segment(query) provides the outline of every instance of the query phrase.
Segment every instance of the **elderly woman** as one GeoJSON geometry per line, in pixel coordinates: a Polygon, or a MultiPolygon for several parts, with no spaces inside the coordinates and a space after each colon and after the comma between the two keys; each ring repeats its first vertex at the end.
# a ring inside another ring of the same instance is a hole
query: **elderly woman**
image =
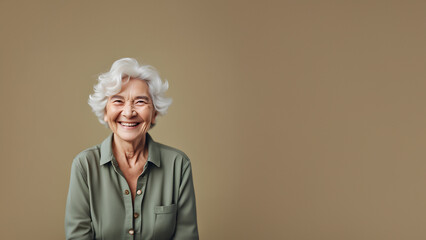
{"type": "Polygon", "coordinates": [[[141,65],[134,59],[124,58],[114,62],[109,72],[100,75],[93,94],[89,98],[89,104],[101,123],[107,125],[113,132],[100,144],[85,150],[77,155],[72,164],[69,190],[66,207],[65,225],[66,239],[109,239],[113,240],[130,239],[198,239],[195,198],[190,161],[184,153],[171,147],[155,142],[147,131],[154,126],[158,115],[164,115],[172,100],[163,96],[168,87],[168,83],[162,81],[158,74],[151,66],[141,65]]]}

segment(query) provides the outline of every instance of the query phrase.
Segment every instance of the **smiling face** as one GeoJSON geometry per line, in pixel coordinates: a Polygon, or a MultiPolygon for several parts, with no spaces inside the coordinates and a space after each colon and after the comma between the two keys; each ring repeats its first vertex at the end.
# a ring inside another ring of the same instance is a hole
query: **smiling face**
{"type": "Polygon", "coordinates": [[[107,122],[115,137],[128,142],[133,142],[141,139],[155,122],[155,120],[157,113],[153,105],[151,97],[150,98],[149,88],[146,82],[142,80],[134,78],[131,78],[127,83],[123,84],[120,92],[114,95],[109,97],[105,110],[104,120],[107,122]]]}

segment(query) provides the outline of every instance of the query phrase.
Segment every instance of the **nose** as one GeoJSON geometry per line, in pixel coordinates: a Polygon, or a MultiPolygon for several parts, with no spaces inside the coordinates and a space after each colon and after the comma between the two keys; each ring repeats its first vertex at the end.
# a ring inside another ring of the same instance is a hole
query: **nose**
{"type": "Polygon", "coordinates": [[[127,118],[130,118],[134,116],[136,112],[133,109],[133,108],[132,104],[125,104],[124,109],[123,107],[122,115],[127,118]]]}

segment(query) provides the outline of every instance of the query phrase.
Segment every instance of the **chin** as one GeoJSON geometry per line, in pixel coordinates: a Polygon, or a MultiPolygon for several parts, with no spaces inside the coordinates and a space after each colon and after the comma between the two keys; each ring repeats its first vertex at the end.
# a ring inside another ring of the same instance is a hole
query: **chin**
{"type": "Polygon", "coordinates": [[[145,134],[146,133],[141,134],[127,133],[116,133],[115,135],[119,138],[125,141],[130,142],[135,141],[141,138],[143,134],[144,136],[145,134]]]}

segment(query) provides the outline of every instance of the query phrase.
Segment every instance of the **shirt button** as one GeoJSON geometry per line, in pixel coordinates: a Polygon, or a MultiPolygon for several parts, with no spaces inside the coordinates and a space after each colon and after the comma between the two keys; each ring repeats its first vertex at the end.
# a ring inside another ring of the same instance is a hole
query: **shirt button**
{"type": "Polygon", "coordinates": [[[129,190],[125,190],[124,192],[126,196],[127,195],[130,193],[129,190]]]}
{"type": "Polygon", "coordinates": [[[134,213],[134,218],[138,218],[139,214],[138,213],[134,213]]]}
{"type": "Polygon", "coordinates": [[[137,195],[139,195],[143,192],[141,190],[137,190],[136,194],[137,192],[137,195]]]}
{"type": "Polygon", "coordinates": [[[134,235],[134,230],[132,229],[130,229],[129,232],[130,235],[134,235]]]}

